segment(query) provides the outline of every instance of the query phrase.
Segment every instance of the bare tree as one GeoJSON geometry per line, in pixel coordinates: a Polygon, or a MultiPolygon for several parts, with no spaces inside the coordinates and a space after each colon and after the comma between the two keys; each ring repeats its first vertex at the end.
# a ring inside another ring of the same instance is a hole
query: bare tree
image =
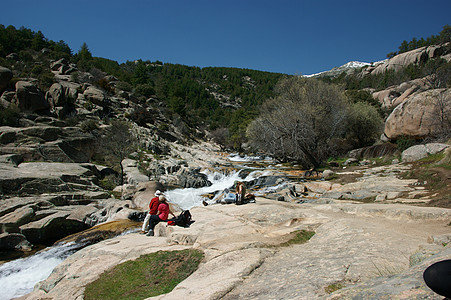
{"type": "Polygon", "coordinates": [[[445,141],[451,137],[451,89],[438,89],[434,90],[435,94],[435,97],[431,98],[430,101],[432,109],[430,115],[425,117],[430,118],[431,126],[435,130],[432,134],[436,139],[440,140],[445,141]]]}
{"type": "Polygon", "coordinates": [[[281,80],[276,89],[277,96],[267,101],[263,106],[259,117],[250,124],[247,131],[247,136],[252,147],[282,160],[294,160],[306,167],[318,167],[323,159],[332,153],[334,146],[334,139],[340,136],[343,132],[346,114],[346,106],[342,90],[336,86],[329,85],[321,81],[299,77],[293,77],[281,80]]]}
{"type": "Polygon", "coordinates": [[[437,139],[446,141],[451,135],[451,92],[449,88],[448,89],[451,78],[451,62],[447,62],[442,59],[437,60],[431,60],[427,65],[425,69],[425,82],[428,87],[434,91],[430,92],[432,96],[429,100],[429,104],[431,108],[429,114],[425,116],[429,121],[433,130],[432,134],[435,139],[437,139]]]}
{"type": "Polygon", "coordinates": [[[137,150],[137,139],[132,135],[129,124],[125,121],[119,120],[113,120],[105,135],[101,138],[101,146],[105,155],[105,158],[111,166],[120,166],[120,184],[123,185],[124,173],[124,168],[122,162],[128,155],[137,150]]]}

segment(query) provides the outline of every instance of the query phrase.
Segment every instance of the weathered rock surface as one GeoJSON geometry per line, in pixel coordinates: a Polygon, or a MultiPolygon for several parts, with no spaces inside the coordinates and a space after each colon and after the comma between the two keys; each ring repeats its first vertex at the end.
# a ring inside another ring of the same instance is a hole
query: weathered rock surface
{"type": "Polygon", "coordinates": [[[435,154],[441,152],[447,148],[449,147],[449,145],[440,143],[428,143],[430,144],[421,145],[417,145],[410,147],[402,152],[402,161],[405,162],[412,162],[426,157],[429,155],[435,154]]]}
{"type": "Polygon", "coordinates": [[[423,47],[397,55],[390,59],[385,61],[374,68],[371,72],[371,74],[376,75],[392,70],[396,71],[402,68],[412,64],[417,64],[426,62],[429,59],[436,58],[441,56],[447,54],[447,45],[433,45],[431,46],[423,47]]]}
{"type": "Polygon", "coordinates": [[[429,84],[430,80],[426,77],[427,78],[421,78],[406,82],[403,83],[397,86],[392,86],[384,90],[379,91],[372,93],[372,96],[380,102],[382,106],[388,108],[395,107],[406,100],[409,96],[416,92],[422,92],[427,90],[430,88],[429,84]]]}
{"type": "Polygon", "coordinates": [[[441,134],[444,126],[448,126],[447,121],[441,121],[443,116],[448,116],[450,109],[449,105],[443,105],[444,101],[448,104],[451,98],[451,89],[436,89],[418,93],[414,93],[394,109],[385,122],[384,134],[391,140],[395,140],[399,137],[404,136],[408,136],[418,138],[422,138],[430,136],[435,136],[441,134]]]}
{"type": "Polygon", "coordinates": [[[71,82],[62,81],[58,83],[54,83],[50,88],[46,95],[47,102],[49,103],[51,109],[57,114],[59,118],[62,118],[70,113],[75,111],[75,102],[78,97],[78,90],[82,88],[79,84],[71,82]]]}
{"type": "MultiPolygon", "coordinates": [[[[328,296],[324,288],[333,283],[341,282],[350,287],[390,272],[399,273],[409,271],[410,256],[419,251],[420,246],[429,244],[431,234],[437,236],[449,233],[447,222],[451,216],[451,209],[422,208],[423,214],[418,215],[409,213],[414,207],[396,204],[359,204],[335,202],[328,204],[292,204],[258,198],[256,203],[239,206],[233,205],[217,205],[193,208],[191,212],[195,221],[190,228],[168,227],[162,223],[156,227],[156,237],[148,237],[135,233],[111,239],[83,249],[70,257],[57,267],[48,279],[38,284],[33,292],[21,299],[35,299],[39,297],[81,299],[85,285],[95,279],[101,273],[119,263],[159,250],[172,250],[191,247],[204,251],[206,259],[199,269],[169,293],[152,299],[177,299],[191,297],[202,299],[239,299],[243,298],[262,299],[274,298],[283,299],[323,299],[328,296]],[[292,232],[300,229],[316,230],[316,234],[308,243],[284,248],[274,248],[267,245],[277,245],[287,240],[292,232]]],[[[437,248],[436,253],[447,249],[442,246],[437,248]]],[[[398,288],[398,294],[406,291],[398,288]]],[[[434,297],[430,290],[426,295],[434,297]]],[[[444,251],[445,258],[451,256],[444,251]]]]}
{"type": "MultiPolygon", "coordinates": [[[[124,219],[130,212],[131,201],[109,199],[110,195],[96,184],[101,177],[101,172],[92,164],[61,163],[29,162],[16,165],[11,163],[0,163],[0,189],[3,195],[9,195],[0,202],[0,233],[11,234],[17,233],[25,236],[27,241],[33,244],[51,243],[70,234],[75,233],[102,222],[112,220],[120,215],[124,219]]],[[[11,238],[8,243],[3,243],[7,249],[15,248],[10,246],[13,240],[17,242],[19,247],[22,243],[21,239],[11,238]]]]}
{"type": "Polygon", "coordinates": [[[95,104],[100,106],[104,105],[104,101],[106,100],[106,97],[103,91],[93,86],[89,86],[83,93],[83,95],[86,100],[90,101],[95,104]]]}
{"type": "Polygon", "coordinates": [[[20,154],[24,160],[64,162],[88,162],[95,152],[95,139],[93,135],[82,132],[79,128],[71,127],[61,127],[42,125],[23,127],[18,128],[5,126],[0,128],[0,154],[20,154]]]}
{"type": "Polygon", "coordinates": [[[37,112],[46,110],[50,107],[47,101],[46,101],[43,93],[39,89],[33,82],[25,81],[18,81],[16,84],[16,97],[17,105],[21,111],[30,112],[37,112]]]}

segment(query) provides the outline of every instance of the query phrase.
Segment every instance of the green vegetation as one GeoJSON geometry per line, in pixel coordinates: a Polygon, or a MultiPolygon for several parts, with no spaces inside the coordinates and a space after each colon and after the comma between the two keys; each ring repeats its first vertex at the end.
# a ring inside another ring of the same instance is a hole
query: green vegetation
{"type": "Polygon", "coordinates": [[[8,108],[4,108],[0,105],[0,126],[9,126],[14,127],[18,125],[19,108],[14,105],[12,105],[8,108]]]}
{"type": "Polygon", "coordinates": [[[345,285],[341,282],[337,282],[333,283],[324,288],[325,292],[329,294],[330,294],[338,290],[343,288],[345,285]]]}
{"type": "Polygon", "coordinates": [[[388,59],[399,54],[413,50],[423,47],[442,43],[446,43],[451,41],[451,25],[445,25],[442,30],[438,35],[432,35],[426,39],[422,38],[419,39],[415,38],[408,42],[404,40],[399,47],[399,52],[392,52],[386,55],[388,59]]]}
{"type": "MultiPolygon", "coordinates": [[[[27,51],[31,49],[37,51],[47,48],[52,50],[58,54],[64,56],[70,56],[72,53],[70,47],[62,40],[58,42],[50,41],[46,38],[41,31],[35,32],[29,29],[22,27],[18,30],[13,26],[5,26],[0,24],[0,57],[4,57],[11,53],[19,53],[22,51],[27,51]]],[[[24,59],[27,52],[23,52],[22,55],[24,59]]]]}
{"type": "MultiPolygon", "coordinates": [[[[297,161],[306,166],[319,166],[327,157],[341,155],[352,148],[370,145],[379,137],[381,124],[387,113],[365,88],[380,89],[409,80],[433,74],[429,83],[433,88],[451,86],[451,64],[441,59],[432,59],[408,66],[397,72],[389,71],[382,74],[362,76],[361,69],[349,75],[345,73],[333,78],[320,78],[328,84],[322,85],[296,76],[245,69],[214,67],[203,68],[146,60],[129,61],[122,63],[92,55],[87,44],[83,43],[76,54],[62,41],[56,42],[48,40],[40,31],[36,32],[26,29],[0,25],[0,65],[10,68],[21,77],[32,77],[38,79],[40,89],[45,93],[54,82],[54,76],[49,68],[50,62],[62,58],[77,65],[79,72],[71,74],[72,79],[78,81],[88,81],[104,91],[105,95],[114,96],[119,93],[131,102],[132,108],[125,117],[143,127],[156,127],[164,131],[174,125],[177,131],[187,136],[203,138],[204,131],[225,149],[241,150],[242,145],[250,141],[256,152],[265,152],[283,161],[297,161]],[[159,124],[155,121],[161,112],[172,124],[159,124]],[[271,109],[277,110],[279,120],[270,120],[271,109]],[[9,53],[17,53],[18,59],[5,58],[9,53]],[[94,76],[89,79],[84,77],[84,70],[94,76]],[[105,74],[115,76],[112,84],[105,74]],[[297,99],[290,99],[292,93],[297,93],[297,99]],[[270,121],[276,130],[268,130],[270,121]],[[265,125],[259,128],[264,120],[265,125]]],[[[418,46],[450,40],[451,26],[445,25],[439,35],[424,39],[403,43],[399,53],[418,46]]],[[[81,128],[87,132],[97,131],[96,124],[85,122],[81,128]]],[[[7,118],[8,112],[3,112],[2,122],[11,123],[14,118],[7,118]]],[[[87,100],[84,107],[91,111],[95,106],[87,100]]],[[[105,109],[102,119],[110,112],[105,109]]]]}
{"type": "Polygon", "coordinates": [[[451,208],[451,187],[449,184],[449,179],[451,175],[450,151],[446,151],[445,153],[441,153],[429,156],[413,163],[410,170],[400,174],[400,178],[413,179],[417,179],[419,184],[425,187],[430,194],[431,201],[427,205],[447,208],[451,208]]]}
{"type": "Polygon", "coordinates": [[[110,300],[117,299],[141,299],[156,296],[170,292],[175,286],[193,273],[198,267],[203,258],[203,254],[200,250],[187,249],[189,250],[171,251],[161,251],[147,255],[144,255],[133,261],[129,261],[118,265],[112,269],[105,272],[95,281],[87,286],[84,295],[84,300],[95,299],[97,300],[106,299],[110,300]]]}
{"type": "Polygon", "coordinates": [[[285,247],[290,246],[296,244],[301,244],[305,243],[312,238],[315,234],[315,232],[314,231],[302,230],[298,230],[293,233],[294,236],[288,241],[279,245],[279,247],[285,247]]]}
{"type": "Polygon", "coordinates": [[[343,92],[338,86],[325,83],[319,80],[296,77],[291,77],[280,81],[276,89],[278,95],[263,104],[259,116],[248,126],[247,135],[251,147],[256,151],[261,151],[282,161],[293,161],[306,168],[314,167],[318,168],[322,162],[337,151],[337,141],[343,138],[345,133],[346,118],[348,113],[348,104],[343,92]]]}

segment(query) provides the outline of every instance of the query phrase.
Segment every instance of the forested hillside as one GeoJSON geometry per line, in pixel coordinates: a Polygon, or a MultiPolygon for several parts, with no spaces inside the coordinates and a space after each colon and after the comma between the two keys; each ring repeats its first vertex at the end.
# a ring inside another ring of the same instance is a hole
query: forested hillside
{"type": "MultiPolygon", "coordinates": [[[[1,125],[14,125],[14,106],[8,107],[19,94],[12,92],[16,90],[16,82],[25,80],[39,89],[38,93],[46,94],[46,100],[52,102],[52,98],[59,97],[55,91],[48,97],[52,85],[59,82],[60,89],[72,89],[66,106],[59,109],[59,118],[77,117],[74,103],[92,112],[101,120],[119,117],[108,113],[115,107],[130,107],[122,116],[142,127],[152,124],[161,135],[173,125],[172,130],[188,137],[212,138],[225,148],[242,151],[245,144],[247,150],[270,155],[282,161],[295,161],[306,166],[318,166],[328,157],[341,155],[352,149],[373,145],[384,133],[384,122],[395,107],[383,104],[400,96],[408,89],[395,86],[417,79],[424,80],[425,84],[408,84],[411,92],[451,87],[451,64],[445,55],[451,54],[451,26],[445,25],[439,35],[401,43],[396,56],[384,63],[364,67],[332,76],[321,76],[316,79],[306,79],[301,77],[246,69],[215,67],[204,68],[142,59],[120,63],[103,57],[93,57],[86,42],[76,53],[63,41],[56,42],[47,39],[42,32],[0,25],[0,65],[12,72],[12,79],[8,81],[10,94],[4,93],[6,107],[0,116],[1,125]],[[390,87],[395,90],[384,92],[388,97],[376,98],[376,93],[390,87]],[[160,113],[164,115],[156,125],[154,119],[160,113]],[[61,82],[69,82],[71,87],[61,87],[61,82]],[[401,58],[401,63],[389,61],[401,58]],[[425,47],[437,42],[441,45],[425,47]],[[317,80],[325,82],[320,85],[317,80]]],[[[448,127],[448,98],[444,97],[441,113],[432,113],[440,117],[441,137],[448,127]]],[[[411,139],[424,139],[424,134],[413,133],[411,139]]],[[[389,137],[393,143],[402,133],[398,133],[389,137]]]]}
{"type": "MultiPolygon", "coordinates": [[[[273,96],[273,87],[284,74],[280,74],[244,69],[211,67],[203,68],[167,63],[159,61],[139,60],[122,63],[99,57],[93,57],[89,50],[88,45],[84,44],[75,54],[64,41],[55,42],[47,39],[41,31],[34,32],[29,29],[23,28],[17,29],[12,26],[6,27],[0,24],[0,65],[12,69],[16,77],[34,77],[39,79],[41,89],[45,92],[54,81],[53,76],[49,68],[49,61],[64,58],[70,62],[76,64],[79,71],[85,71],[94,74],[103,72],[116,77],[119,81],[118,86],[123,90],[130,92],[140,101],[144,102],[149,98],[153,98],[163,102],[169,108],[169,112],[180,117],[192,128],[211,130],[222,129],[229,146],[238,145],[243,141],[245,128],[249,121],[256,116],[259,106],[266,99],[273,96]],[[12,54],[18,56],[19,63],[6,57],[12,54]]],[[[111,87],[100,77],[95,79],[94,84],[108,92],[112,92],[111,87]]],[[[76,77],[77,73],[71,75],[76,77]]]]}

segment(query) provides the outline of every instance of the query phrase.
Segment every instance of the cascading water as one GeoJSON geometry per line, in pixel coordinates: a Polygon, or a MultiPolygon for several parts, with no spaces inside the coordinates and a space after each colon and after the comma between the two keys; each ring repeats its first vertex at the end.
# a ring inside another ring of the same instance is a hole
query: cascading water
{"type": "MultiPolygon", "coordinates": [[[[33,290],[35,284],[47,278],[56,266],[66,258],[84,246],[73,244],[66,244],[48,248],[37,253],[30,257],[19,259],[0,265],[0,300],[7,300],[25,295],[33,290]]],[[[202,205],[202,200],[205,199],[202,195],[230,189],[236,181],[241,181],[248,182],[266,174],[265,170],[256,170],[248,174],[244,179],[240,177],[240,170],[227,175],[217,172],[206,171],[205,173],[212,185],[200,188],[187,188],[171,190],[165,193],[170,202],[177,204],[180,208],[185,210],[202,205]]],[[[229,156],[230,161],[243,163],[267,160],[269,158],[251,157],[234,155],[229,156]]]]}
{"type": "Polygon", "coordinates": [[[208,180],[213,184],[210,186],[199,188],[186,188],[176,189],[165,192],[165,194],[170,202],[178,205],[181,209],[186,210],[190,209],[193,207],[202,205],[202,200],[205,199],[201,196],[206,194],[224,190],[232,187],[236,181],[250,181],[254,179],[259,175],[261,175],[261,172],[255,171],[251,173],[243,179],[239,175],[239,170],[229,175],[225,175],[217,172],[204,172],[208,176],[208,180]]]}
{"type": "Polygon", "coordinates": [[[24,295],[31,292],[35,284],[46,279],[57,265],[70,255],[80,248],[80,245],[72,244],[64,244],[66,245],[52,247],[39,252],[32,256],[5,263],[0,266],[0,300],[7,300],[24,295]]]}

